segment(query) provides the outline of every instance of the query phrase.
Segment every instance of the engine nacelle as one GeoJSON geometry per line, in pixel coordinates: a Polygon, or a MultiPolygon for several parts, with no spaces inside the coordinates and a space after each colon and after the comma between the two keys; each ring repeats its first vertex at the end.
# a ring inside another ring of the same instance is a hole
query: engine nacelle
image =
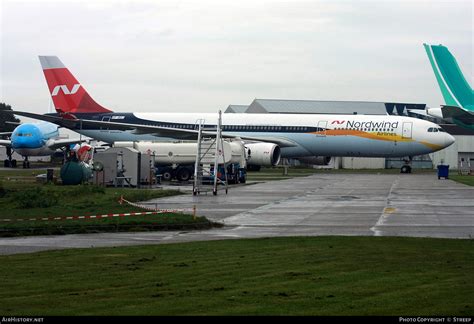
{"type": "Polygon", "coordinates": [[[247,164],[251,165],[266,166],[274,166],[278,164],[280,160],[281,154],[281,150],[279,146],[275,144],[271,143],[254,143],[250,144],[244,144],[247,149],[248,157],[247,164]]]}

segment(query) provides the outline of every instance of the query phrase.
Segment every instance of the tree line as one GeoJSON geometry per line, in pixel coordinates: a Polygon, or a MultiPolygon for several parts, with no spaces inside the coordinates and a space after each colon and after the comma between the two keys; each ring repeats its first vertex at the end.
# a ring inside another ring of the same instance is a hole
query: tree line
{"type": "MultiPolygon", "coordinates": [[[[1,113],[3,114],[0,114],[0,132],[12,132],[15,128],[18,125],[14,125],[20,123],[20,120],[13,115],[13,113],[5,114],[1,113]],[[15,123],[11,124],[7,122],[15,123]]],[[[12,111],[12,107],[9,105],[5,103],[0,103],[0,110],[3,110],[12,111]]]]}

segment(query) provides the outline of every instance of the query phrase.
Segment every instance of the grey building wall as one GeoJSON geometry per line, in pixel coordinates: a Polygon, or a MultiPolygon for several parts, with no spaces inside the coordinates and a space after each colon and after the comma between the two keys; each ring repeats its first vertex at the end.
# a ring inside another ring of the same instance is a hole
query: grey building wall
{"type": "Polygon", "coordinates": [[[451,169],[458,169],[460,163],[460,159],[463,158],[465,159],[470,157],[474,159],[474,136],[470,135],[452,135],[456,138],[456,142],[447,148],[437,152],[431,153],[430,156],[433,162],[435,169],[438,164],[442,164],[449,165],[451,169]]]}
{"type": "Polygon", "coordinates": [[[385,158],[372,158],[352,157],[343,157],[342,160],[342,168],[345,169],[384,169],[385,167],[385,158]]]}

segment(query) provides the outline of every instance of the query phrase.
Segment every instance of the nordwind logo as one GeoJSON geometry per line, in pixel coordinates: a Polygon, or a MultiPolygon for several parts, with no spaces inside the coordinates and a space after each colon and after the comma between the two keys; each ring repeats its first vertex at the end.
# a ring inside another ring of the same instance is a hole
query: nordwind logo
{"type": "Polygon", "coordinates": [[[79,89],[80,88],[80,84],[74,84],[71,90],[70,91],[66,85],[57,85],[53,90],[51,94],[53,96],[59,95],[58,94],[61,89],[65,95],[75,94],[79,89]]]}

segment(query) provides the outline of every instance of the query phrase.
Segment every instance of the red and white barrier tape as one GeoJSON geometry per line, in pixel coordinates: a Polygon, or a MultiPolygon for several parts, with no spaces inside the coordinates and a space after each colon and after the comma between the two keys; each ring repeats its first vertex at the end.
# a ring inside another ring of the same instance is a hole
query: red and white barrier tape
{"type": "Polygon", "coordinates": [[[126,203],[132,206],[150,210],[151,211],[145,212],[119,213],[111,214],[92,215],[84,216],[51,217],[31,218],[5,219],[0,219],[0,222],[6,222],[29,221],[49,221],[68,220],[97,219],[117,217],[133,216],[150,215],[169,213],[182,213],[186,211],[192,211],[194,218],[196,214],[196,210],[195,206],[191,209],[157,209],[143,206],[143,205],[133,203],[124,199],[121,195],[119,202],[121,204],[125,202],[126,203]]]}
{"type": "Polygon", "coordinates": [[[120,205],[121,204],[126,203],[132,206],[149,210],[154,211],[158,211],[166,213],[177,213],[192,212],[194,217],[196,212],[196,207],[185,209],[162,209],[154,208],[131,202],[125,199],[124,199],[122,195],[119,200],[120,205]]]}
{"type": "Polygon", "coordinates": [[[97,215],[79,216],[57,217],[44,217],[40,218],[8,219],[0,219],[1,222],[5,222],[26,221],[45,221],[68,220],[92,219],[110,218],[114,217],[135,216],[146,215],[159,214],[166,213],[161,211],[151,211],[147,212],[137,212],[127,213],[107,214],[97,215]]]}

